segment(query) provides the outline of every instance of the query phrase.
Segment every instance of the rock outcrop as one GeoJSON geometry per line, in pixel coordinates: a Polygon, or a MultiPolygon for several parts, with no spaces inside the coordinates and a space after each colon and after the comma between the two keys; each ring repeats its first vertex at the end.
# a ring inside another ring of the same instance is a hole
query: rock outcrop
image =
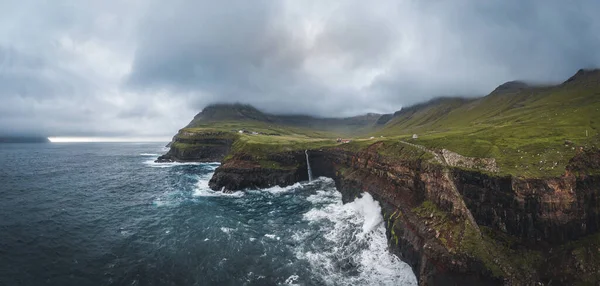
{"type": "Polygon", "coordinates": [[[308,180],[308,175],[306,171],[306,164],[303,160],[304,156],[304,151],[297,151],[295,152],[288,152],[281,154],[274,154],[261,160],[258,160],[252,156],[244,154],[238,154],[227,160],[219,167],[219,171],[215,173],[209,182],[209,186],[214,190],[231,191],[240,190],[248,188],[265,188],[278,185],[283,186],[294,184],[296,182],[308,180]]]}

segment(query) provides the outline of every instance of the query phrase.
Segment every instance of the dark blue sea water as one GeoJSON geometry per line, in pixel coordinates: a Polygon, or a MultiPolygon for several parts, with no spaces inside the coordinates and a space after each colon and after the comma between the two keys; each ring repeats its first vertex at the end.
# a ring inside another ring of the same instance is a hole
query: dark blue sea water
{"type": "Polygon", "coordinates": [[[156,164],[152,161],[165,151],[162,143],[54,143],[50,144],[0,144],[0,285],[416,285],[416,280],[409,267],[387,251],[385,235],[378,204],[368,194],[344,206],[332,180],[324,178],[284,188],[277,187],[225,195],[208,189],[208,181],[218,164],[156,164]]]}

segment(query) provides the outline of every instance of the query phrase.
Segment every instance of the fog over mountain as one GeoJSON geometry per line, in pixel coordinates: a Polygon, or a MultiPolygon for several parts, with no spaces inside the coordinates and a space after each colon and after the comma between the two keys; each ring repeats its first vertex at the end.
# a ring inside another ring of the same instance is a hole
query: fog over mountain
{"type": "Polygon", "coordinates": [[[560,82],[580,69],[600,66],[600,20],[596,15],[600,8],[599,1],[466,1],[312,1],[144,1],[138,0],[116,1],[42,1],[0,1],[0,134],[42,134],[52,136],[170,136],[205,106],[217,102],[244,102],[270,113],[304,113],[317,116],[348,116],[371,112],[387,113],[442,95],[474,96],[487,94],[503,83],[512,80],[542,83],[560,82]]]}

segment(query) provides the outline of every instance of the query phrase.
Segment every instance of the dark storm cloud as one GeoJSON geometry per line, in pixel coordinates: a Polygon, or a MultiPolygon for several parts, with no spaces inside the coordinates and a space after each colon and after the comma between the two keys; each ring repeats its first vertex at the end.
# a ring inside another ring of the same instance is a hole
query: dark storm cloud
{"type": "Polygon", "coordinates": [[[599,23],[592,11],[600,11],[600,3],[589,1],[567,4],[561,1],[388,1],[370,5],[363,1],[347,1],[333,5],[316,2],[286,6],[289,2],[233,2],[222,4],[199,2],[191,6],[182,1],[170,6],[157,5],[147,17],[140,40],[129,83],[139,88],[158,87],[199,92],[193,101],[197,110],[211,101],[239,101],[252,103],[273,112],[306,112],[321,115],[344,115],[368,111],[389,111],[439,95],[483,95],[505,81],[517,79],[540,82],[557,82],[565,79],[581,67],[598,66],[600,42],[597,32],[599,23]]]}
{"type": "Polygon", "coordinates": [[[0,133],[36,132],[57,135],[121,135],[150,136],[171,134],[205,106],[215,102],[246,102],[270,112],[287,113],[307,113],[324,116],[343,116],[371,112],[392,112],[404,106],[442,95],[484,95],[503,82],[518,79],[537,82],[558,82],[566,79],[578,69],[600,66],[600,23],[595,14],[600,8],[600,2],[590,0],[571,3],[560,1],[386,1],[216,1],[34,1],[0,2],[0,133]]]}

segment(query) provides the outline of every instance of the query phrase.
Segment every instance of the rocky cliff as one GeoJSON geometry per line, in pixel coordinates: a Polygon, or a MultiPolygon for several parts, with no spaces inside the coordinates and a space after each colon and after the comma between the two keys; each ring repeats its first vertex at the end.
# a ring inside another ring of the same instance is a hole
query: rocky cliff
{"type": "Polygon", "coordinates": [[[228,132],[192,132],[182,129],[174,136],[172,141],[166,146],[171,148],[167,153],[159,157],[155,162],[185,162],[189,161],[200,162],[221,162],[229,152],[234,141],[237,137],[234,133],[228,132]]]}
{"type": "MultiPolygon", "coordinates": [[[[582,151],[572,159],[564,175],[556,178],[529,179],[497,175],[491,172],[455,167],[419,156],[413,156],[414,152],[409,145],[398,151],[412,155],[396,157],[383,154],[383,141],[361,150],[352,150],[341,146],[309,150],[311,165],[315,176],[325,176],[333,178],[345,201],[349,201],[367,191],[381,203],[391,250],[411,265],[421,285],[506,285],[594,283],[600,279],[599,253],[597,233],[600,226],[600,177],[599,173],[600,153],[597,149],[582,151]],[[553,263],[559,263],[562,269],[556,269],[553,263]]],[[[304,151],[291,151],[271,154],[267,159],[240,154],[227,157],[211,179],[210,186],[216,190],[232,191],[252,187],[266,187],[274,185],[288,185],[307,178],[304,151]]]]}

